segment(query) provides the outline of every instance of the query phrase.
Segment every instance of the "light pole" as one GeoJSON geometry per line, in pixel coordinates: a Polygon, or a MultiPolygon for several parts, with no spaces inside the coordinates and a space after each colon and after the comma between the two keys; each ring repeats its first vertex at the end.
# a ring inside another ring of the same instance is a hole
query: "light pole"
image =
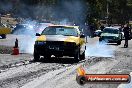
{"type": "Polygon", "coordinates": [[[0,27],[1,25],[1,13],[0,15],[0,27]]]}
{"type": "Polygon", "coordinates": [[[106,16],[107,14],[106,19],[106,24],[108,25],[109,13],[109,2],[111,1],[107,0],[106,4],[107,2],[106,9],[106,16]]]}
{"type": "Polygon", "coordinates": [[[109,5],[107,0],[107,20],[109,17],[109,5]]]}

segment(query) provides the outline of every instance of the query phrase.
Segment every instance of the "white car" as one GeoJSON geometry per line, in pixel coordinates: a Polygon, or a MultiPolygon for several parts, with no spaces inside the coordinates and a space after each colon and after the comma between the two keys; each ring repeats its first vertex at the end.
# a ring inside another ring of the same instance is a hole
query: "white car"
{"type": "Polygon", "coordinates": [[[100,36],[102,32],[101,30],[96,30],[94,33],[95,38],[96,36],[100,36]]]}

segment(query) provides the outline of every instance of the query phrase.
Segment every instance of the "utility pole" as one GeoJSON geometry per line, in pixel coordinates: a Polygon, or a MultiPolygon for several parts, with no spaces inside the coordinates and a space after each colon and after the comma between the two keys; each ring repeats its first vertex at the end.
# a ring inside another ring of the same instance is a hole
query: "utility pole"
{"type": "Polygon", "coordinates": [[[0,27],[1,25],[1,13],[0,15],[0,27]]]}
{"type": "Polygon", "coordinates": [[[109,5],[108,0],[107,1],[107,7],[106,5],[107,11],[106,22],[108,26],[109,13],[109,5]]]}

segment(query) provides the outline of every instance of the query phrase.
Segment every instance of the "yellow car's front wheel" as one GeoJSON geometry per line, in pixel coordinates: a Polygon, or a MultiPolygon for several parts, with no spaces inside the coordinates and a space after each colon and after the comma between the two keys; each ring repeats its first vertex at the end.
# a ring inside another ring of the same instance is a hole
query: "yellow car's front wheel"
{"type": "Polygon", "coordinates": [[[75,52],[74,56],[74,60],[77,62],[81,61],[80,60],[80,48],[78,48],[75,52]]]}
{"type": "Polygon", "coordinates": [[[3,34],[1,35],[2,39],[5,39],[7,37],[5,36],[7,35],[3,34]]]}
{"type": "Polygon", "coordinates": [[[80,59],[83,60],[85,59],[85,51],[80,55],[80,59]]]}
{"type": "Polygon", "coordinates": [[[34,52],[34,61],[39,61],[40,59],[40,55],[36,52],[34,52]]]}

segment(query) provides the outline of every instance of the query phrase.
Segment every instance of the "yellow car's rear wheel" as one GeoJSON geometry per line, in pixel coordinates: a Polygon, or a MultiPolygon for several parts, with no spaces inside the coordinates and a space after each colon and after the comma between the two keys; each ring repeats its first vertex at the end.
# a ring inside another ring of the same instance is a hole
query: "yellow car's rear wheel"
{"type": "Polygon", "coordinates": [[[7,35],[3,34],[1,35],[2,39],[5,39],[7,37],[5,36],[7,35]]]}

